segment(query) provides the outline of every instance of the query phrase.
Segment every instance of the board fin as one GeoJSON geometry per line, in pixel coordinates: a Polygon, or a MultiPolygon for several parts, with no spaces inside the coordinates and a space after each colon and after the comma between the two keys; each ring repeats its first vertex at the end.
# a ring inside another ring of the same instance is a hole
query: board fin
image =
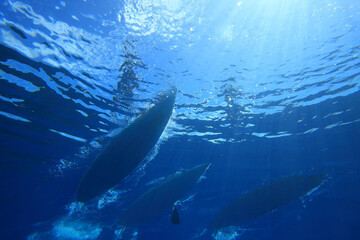
{"type": "Polygon", "coordinates": [[[171,215],[171,222],[175,225],[181,224],[180,223],[180,219],[178,211],[176,207],[175,206],[174,204],[171,215]]]}

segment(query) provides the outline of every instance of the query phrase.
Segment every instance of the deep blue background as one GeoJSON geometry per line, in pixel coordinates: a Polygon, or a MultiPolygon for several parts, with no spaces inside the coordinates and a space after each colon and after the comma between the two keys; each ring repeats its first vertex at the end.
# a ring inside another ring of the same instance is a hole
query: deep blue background
{"type": "Polygon", "coordinates": [[[317,191],[271,213],[238,226],[220,231],[215,239],[358,239],[360,226],[360,147],[360,88],[360,32],[357,25],[360,19],[360,7],[353,1],[332,2],[328,1],[230,1],[114,1],[9,1],[1,3],[0,44],[0,239],[116,239],[116,218],[129,204],[150,188],[181,169],[188,169],[205,162],[212,162],[204,178],[191,189],[178,207],[182,224],[175,226],[170,223],[170,210],[137,227],[127,227],[119,239],[212,239],[212,232],[204,231],[213,214],[243,194],[279,178],[294,175],[326,174],[325,181],[317,191]],[[171,86],[176,86],[178,90],[174,113],[168,127],[146,163],[113,189],[112,193],[81,206],[74,202],[78,184],[87,168],[113,136],[153,103],[157,95],[171,86]]]}

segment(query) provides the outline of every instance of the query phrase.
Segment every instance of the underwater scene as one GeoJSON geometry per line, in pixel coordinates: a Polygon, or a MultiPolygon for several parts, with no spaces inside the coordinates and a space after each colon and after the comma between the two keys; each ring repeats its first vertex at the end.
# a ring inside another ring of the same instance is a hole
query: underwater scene
{"type": "Polygon", "coordinates": [[[352,0],[222,0],[3,0],[0,6],[0,240],[26,240],[212,240],[276,240],[360,239],[360,1],[352,0]]]}

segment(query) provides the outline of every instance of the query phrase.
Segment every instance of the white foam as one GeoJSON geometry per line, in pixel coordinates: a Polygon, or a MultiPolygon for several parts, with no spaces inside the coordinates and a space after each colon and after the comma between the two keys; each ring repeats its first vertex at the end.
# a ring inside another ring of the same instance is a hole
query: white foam
{"type": "Polygon", "coordinates": [[[53,223],[53,227],[50,231],[46,232],[39,232],[41,233],[36,232],[28,236],[28,240],[52,239],[71,240],[94,240],[98,238],[102,230],[102,229],[99,225],[91,224],[87,222],[80,220],[74,220],[68,217],[65,217],[53,223]]]}
{"type": "Polygon", "coordinates": [[[127,190],[120,190],[110,189],[99,199],[97,208],[100,210],[101,209],[108,205],[117,201],[119,197],[120,194],[127,192],[127,190]]]}
{"type": "Polygon", "coordinates": [[[244,229],[243,229],[236,227],[228,227],[226,228],[220,229],[218,232],[213,235],[214,239],[217,240],[233,240],[245,233],[244,229]]]}
{"type": "Polygon", "coordinates": [[[65,218],[59,221],[54,224],[53,232],[54,236],[58,239],[70,239],[75,240],[73,239],[86,240],[97,239],[103,229],[98,226],[83,221],[77,220],[75,221],[69,220],[65,218]]]}
{"type": "Polygon", "coordinates": [[[86,212],[87,212],[87,208],[84,203],[80,202],[73,202],[71,203],[67,205],[66,205],[65,209],[69,211],[68,214],[68,216],[73,216],[75,214],[82,214],[86,212]]]}

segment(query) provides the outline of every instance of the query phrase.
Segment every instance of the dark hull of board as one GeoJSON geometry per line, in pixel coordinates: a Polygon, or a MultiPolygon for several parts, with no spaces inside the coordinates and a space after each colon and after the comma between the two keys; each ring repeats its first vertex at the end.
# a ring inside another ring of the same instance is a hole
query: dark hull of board
{"type": "Polygon", "coordinates": [[[94,198],[104,193],[109,189],[118,183],[132,172],[147,155],[157,142],[165,128],[171,116],[173,110],[176,94],[174,89],[165,94],[159,102],[142,114],[133,122],[116,136],[114,138],[104,150],[95,160],[85,174],[79,186],[77,194],[77,201],[85,202],[94,198]]]}
{"type": "Polygon", "coordinates": [[[222,210],[216,215],[208,226],[208,229],[214,229],[216,230],[222,228],[241,224],[247,221],[271,212],[297,199],[321,184],[324,175],[315,175],[313,176],[293,176],[281,179],[275,182],[245,194],[227,207],[222,210]]]}
{"type": "Polygon", "coordinates": [[[119,219],[118,224],[124,226],[130,226],[142,223],[154,217],[168,209],[170,213],[170,211],[176,201],[181,199],[191,187],[193,185],[194,185],[199,178],[204,172],[209,165],[210,164],[202,164],[184,172],[179,174],[176,174],[170,177],[164,182],[157,186],[152,188],[135,201],[128,209],[126,209],[119,219]]]}

